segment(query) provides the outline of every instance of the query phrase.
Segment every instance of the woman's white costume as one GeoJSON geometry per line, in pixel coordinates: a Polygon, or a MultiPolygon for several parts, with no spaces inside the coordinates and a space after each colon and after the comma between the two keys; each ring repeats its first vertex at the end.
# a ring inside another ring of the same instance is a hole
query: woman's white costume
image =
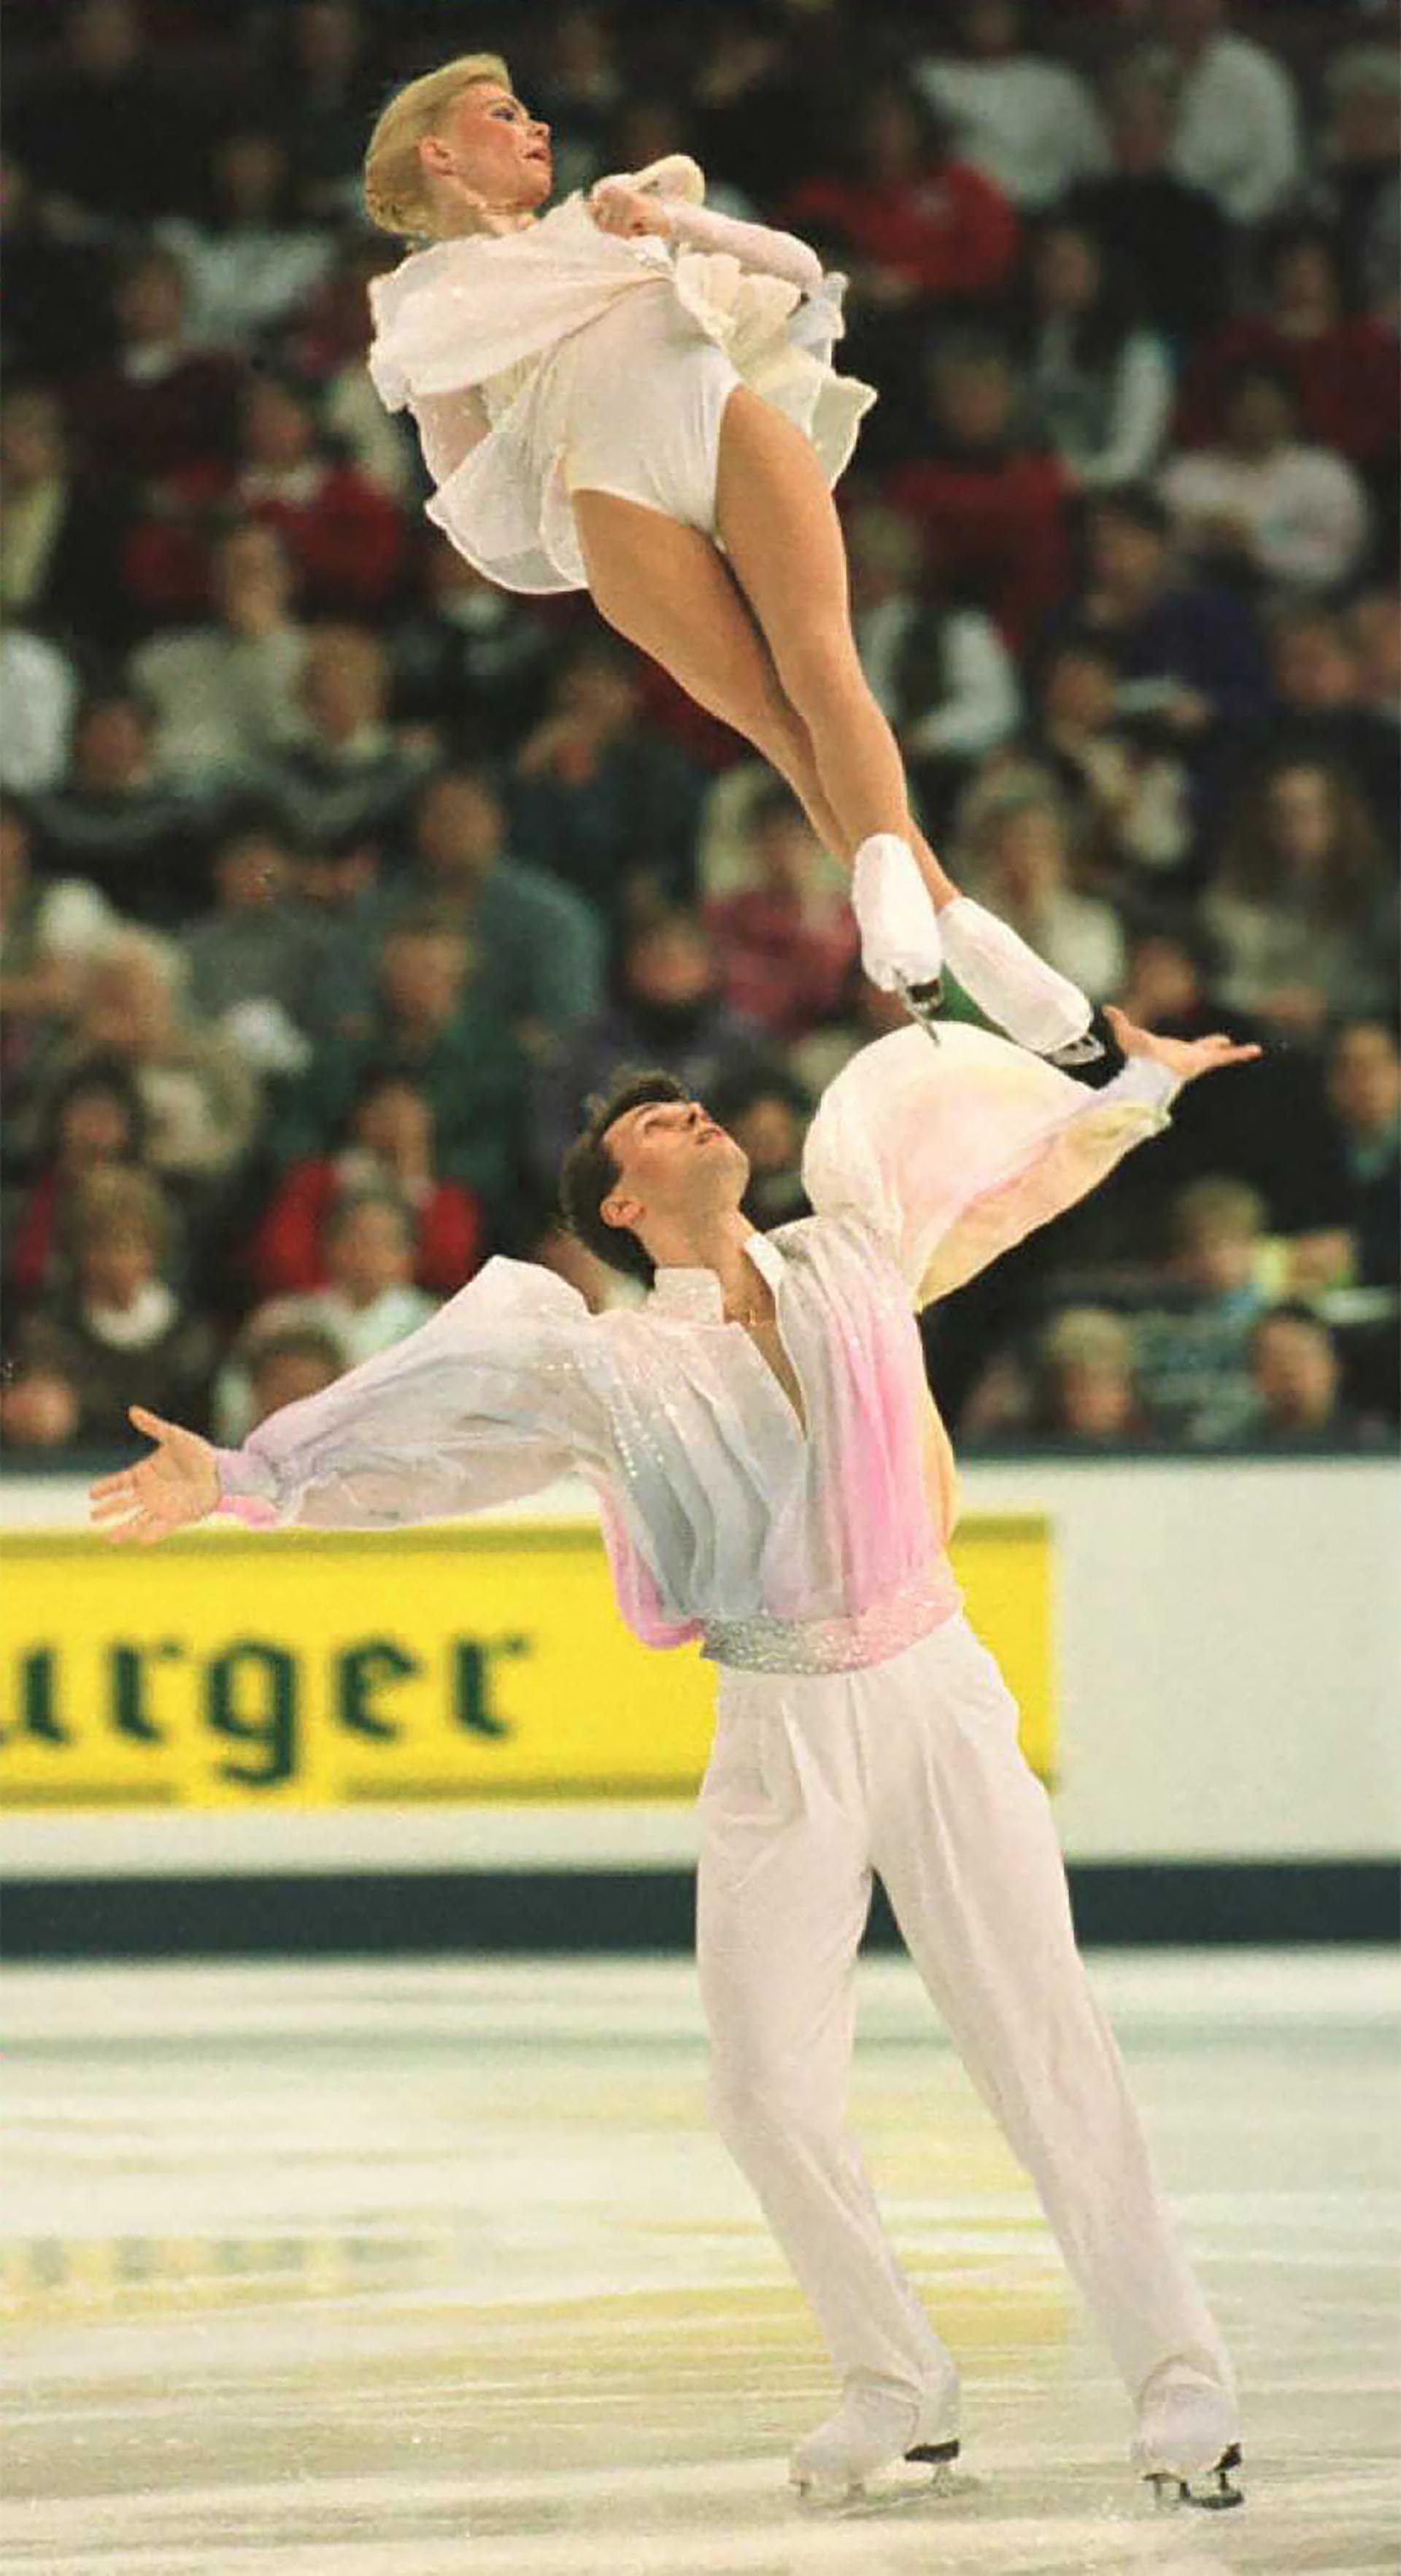
{"type": "Polygon", "coordinates": [[[370,289],[375,332],[368,368],[387,407],[412,410],[436,490],[426,509],[468,561],[503,588],[536,593],[587,587],[569,496],[582,487],[616,493],[713,535],[721,415],[732,388],[745,382],[803,429],[832,483],[847,463],[873,389],[833,372],[830,352],[841,331],[842,278],[823,275],[817,256],[791,236],[717,215],[695,202],[705,187],[696,165],[678,156],[631,180],[669,199],[673,235],[624,238],[601,231],[578,193],[519,232],[454,238],[414,254],[370,289]]]}

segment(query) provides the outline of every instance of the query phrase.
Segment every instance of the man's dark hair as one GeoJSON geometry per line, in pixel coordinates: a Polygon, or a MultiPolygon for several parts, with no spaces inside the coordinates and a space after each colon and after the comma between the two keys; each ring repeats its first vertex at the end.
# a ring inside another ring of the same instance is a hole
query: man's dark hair
{"type": "Polygon", "coordinates": [[[585,1124],[564,1157],[560,1177],[560,1204],[568,1230],[608,1267],[651,1286],[656,1266],[632,1231],[608,1225],[601,1214],[602,1204],[618,1186],[621,1170],[605,1138],[617,1119],[650,1102],[687,1102],[691,1096],[686,1086],[667,1072],[622,1069],[615,1074],[607,1092],[588,1099],[585,1124]]]}

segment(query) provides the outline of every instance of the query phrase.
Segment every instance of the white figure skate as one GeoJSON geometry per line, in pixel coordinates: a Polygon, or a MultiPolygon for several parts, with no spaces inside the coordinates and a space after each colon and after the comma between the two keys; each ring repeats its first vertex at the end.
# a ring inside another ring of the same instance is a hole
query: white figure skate
{"type": "Polygon", "coordinates": [[[857,2373],[848,2378],[842,2401],[835,2413],[795,2448],[790,2462],[789,2481],[811,2503],[840,2504],[862,2495],[868,2481],[902,2460],[927,2464],[936,2470],[958,2457],[959,2385],[952,2370],[947,2379],[921,2393],[894,2381],[857,2373]]]}
{"type": "Polygon", "coordinates": [[[1008,924],[971,899],[960,895],[940,915],[940,931],[948,966],[960,985],[979,1009],[1017,1043],[1065,1068],[1098,1060],[1105,1051],[1093,1028],[1091,1004],[1076,986],[1037,956],[1008,924]]]}
{"type": "Polygon", "coordinates": [[[900,993],[913,1017],[937,1040],[934,1017],[940,1005],[943,952],[939,918],[911,848],[896,833],[877,833],[862,843],[853,861],[852,904],[860,928],[864,971],[880,990],[900,993]]]}
{"type": "Polygon", "coordinates": [[[1229,2508],[1245,2500],[1230,2474],[1242,2465],[1235,2403],[1219,2384],[1185,2363],[1169,2362],[1151,2376],[1140,2399],[1139,2424],[1130,2455],[1160,2506],[1175,2508],[1188,2504],[1214,2510],[1229,2508]]]}

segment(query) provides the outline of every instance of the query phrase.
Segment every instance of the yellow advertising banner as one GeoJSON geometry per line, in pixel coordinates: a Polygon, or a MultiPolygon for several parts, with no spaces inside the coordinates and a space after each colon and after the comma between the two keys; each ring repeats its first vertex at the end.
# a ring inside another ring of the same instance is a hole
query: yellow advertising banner
{"type": "MultiPolygon", "coordinates": [[[[694,1647],[660,1655],[634,1641],[615,1609],[601,1538],[593,1526],[434,1527],[386,1534],[199,1531],[149,1550],[117,1550],[87,1533],[8,1533],[3,1543],[3,1698],[0,1702],[0,1802],[13,1809],[325,1807],[484,1800],[690,1799],[699,1785],[710,1743],[713,1675],[694,1647]]],[[[963,1524],[953,1554],[973,1623],[997,1656],[1023,1711],[1023,1746],[1045,1778],[1053,1760],[1049,1532],[1038,1516],[986,1517],[963,1524]]]]}

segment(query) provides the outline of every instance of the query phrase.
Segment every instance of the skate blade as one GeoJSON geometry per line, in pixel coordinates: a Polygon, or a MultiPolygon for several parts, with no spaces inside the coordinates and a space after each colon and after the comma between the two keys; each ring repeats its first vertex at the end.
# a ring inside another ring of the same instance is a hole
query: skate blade
{"type": "Polygon", "coordinates": [[[943,1006],[943,989],[941,979],[937,978],[925,983],[913,984],[901,978],[898,983],[900,997],[911,1016],[926,1032],[934,1042],[938,1043],[940,1033],[937,1024],[937,1015],[943,1006]]]}
{"type": "Polygon", "coordinates": [[[1244,2503],[1243,2490],[1232,2483],[1229,2473],[1242,2465],[1242,2452],[1239,2445],[1231,2445],[1207,2474],[1218,2482],[1215,2488],[1205,2492],[1195,2492],[1189,2480],[1171,2472],[1146,2472],[1144,2481],[1153,2489],[1155,2503],[1159,2509],[1173,2511],[1188,2507],[1207,2510],[1224,2510],[1244,2503]]]}
{"type": "MultiPolygon", "coordinates": [[[[928,2480],[908,2480],[888,2486],[870,2486],[862,2479],[839,2484],[789,2471],[789,2483],[804,2506],[815,2511],[833,2513],[889,2510],[922,2499],[954,2491],[949,2472],[961,2449],[957,2439],[943,2444],[918,2446],[901,2456],[904,2464],[927,2467],[933,2472],[928,2480]]],[[[897,2471],[903,2462],[893,2462],[887,2475],[897,2471]]]]}
{"type": "Polygon", "coordinates": [[[1066,1069],[1075,1066],[1099,1061],[1104,1057],[1105,1049],[1100,1040],[1090,1031],[1085,1035],[1052,1052],[1047,1059],[1056,1067],[1066,1069]]]}

